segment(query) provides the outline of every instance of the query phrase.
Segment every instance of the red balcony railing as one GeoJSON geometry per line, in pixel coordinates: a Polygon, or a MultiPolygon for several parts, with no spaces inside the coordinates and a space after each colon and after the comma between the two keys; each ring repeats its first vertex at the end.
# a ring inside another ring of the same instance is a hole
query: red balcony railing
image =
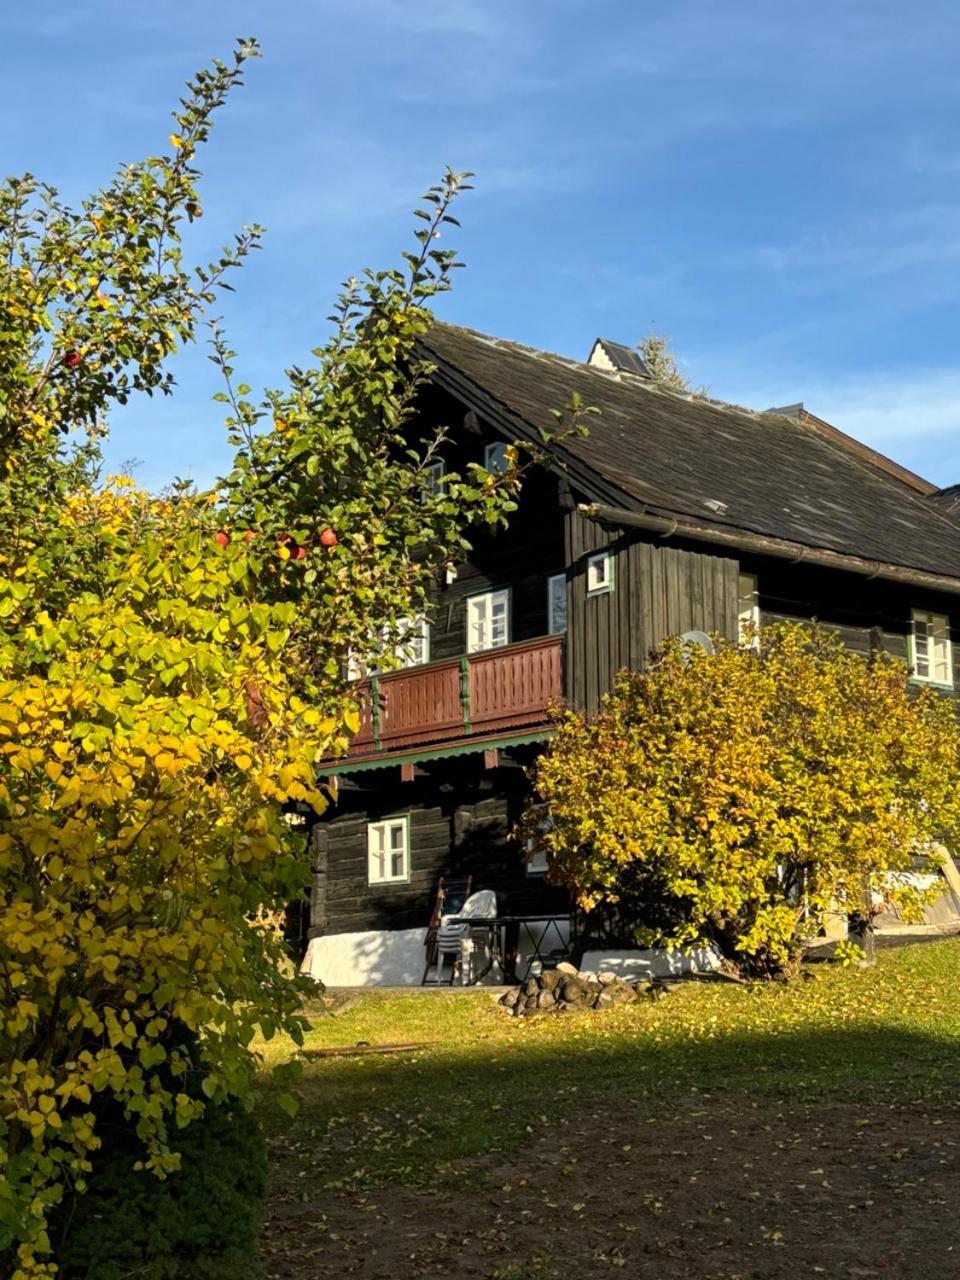
{"type": "Polygon", "coordinates": [[[488,734],[545,723],[549,707],[563,696],[563,637],[553,636],[372,677],[364,689],[360,728],[350,744],[349,755],[356,756],[475,735],[488,734]]]}

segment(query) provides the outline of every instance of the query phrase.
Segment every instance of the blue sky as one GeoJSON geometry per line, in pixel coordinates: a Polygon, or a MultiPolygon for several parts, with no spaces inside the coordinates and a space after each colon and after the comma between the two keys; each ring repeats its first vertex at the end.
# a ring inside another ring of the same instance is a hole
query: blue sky
{"type": "MultiPolygon", "coordinates": [[[[0,120],[3,171],[32,170],[75,199],[107,178],[117,163],[166,147],[170,110],[184,78],[240,35],[258,35],[265,54],[225,112],[205,157],[205,215],[190,246],[202,255],[246,221],[266,224],[267,242],[222,309],[245,378],[255,385],[274,385],[321,340],[338,281],[365,265],[390,266],[406,243],[409,207],[446,164],[477,171],[477,190],[463,200],[457,244],[469,266],[439,310],[448,319],[580,358],[598,334],[631,344],[652,328],[670,335],[687,375],[717,396],[758,407],[798,401],[942,484],[960,481],[960,76],[960,20],[954,0],[672,0],[281,0],[147,4],[137,0],[30,0],[0,10],[0,78],[9,107],[0,120]]],[[[228,459],[213,394],[217,376],[201,350],[177,358],[180,393],[169,403],[137,403],[115,418],[110,462],[137,457],[141,481],[158,486],[178,473],[209,481],[228,459]]]]}

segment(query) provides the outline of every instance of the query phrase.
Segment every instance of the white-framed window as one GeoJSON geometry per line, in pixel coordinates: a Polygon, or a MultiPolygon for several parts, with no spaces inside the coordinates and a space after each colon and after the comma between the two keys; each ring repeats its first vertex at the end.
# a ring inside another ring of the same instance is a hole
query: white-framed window
{"type": "Polygon", "coordinates": [[[915,609],[912,613],[912,626],[909,641],[909,652],[908,656],[914,679],[947,687],[953,687],[953,670],[949,620],[947,616],[915,609]]]}
{"type": "Polygon", "coordinates": [[[467,653],[479,652],[507,645],[510,640],[510,594],[509,587],[468,597],[466,604],[466,625],[467,629],[466,646],[467,653]]]}
{"type": "Polygon", "coordinates": [[[758,597],[758,580],[755,574],[740,573],[738,583],[738,639],[741,644],[747,643],[748,628],[752,623],[753,629],[748,642],[755,647],[759,644],[758,631],[760,624],[760,613],[758,597]]]}
{"type": "Polygon", "coordinates": [[[612,591],[614,584],[614,563],[613,556],[608,550],[588,556],[586,563],[586,579],[587,595],[593,595],[612,591]]]}
{"type": "Polygon", "coordinates": [[[364,664],[355,652],[349,650],[346,660],[346,677],[348,681],[354,682],[364,678],[365,672],[364,664]]]}
{"type": "MultiPolygon", "coordinates": [[[[529,839],[526,843],[526,859],[525,868],[527,876],[536,877],[545,875],[549,866],[548,854],[545,848],[534,849],[534,839],[529,839]]],[[[553,826],[552,819],[548,812],[545,805],[539,805],[535,807],[543,812],[537,823],[537,830],[541,832],[548,832],[553,826]]]]}
{"type": "Polygon", "coordinates": [[[425,465],[422,472],[424,492],[434,496],[440,489],[442,480],[445,474],[445,463],[441,458],[425,465]]]}
{"type": "Polygon", "coordinates": [[[388,653],[397,660],[401,669],[425,664],[430,661],[430,628],[425,616],[398,618],[395,629],[384,627],[381,633],[381,643],[372,659],[372,665],[368,667],[354,651],[348,652],[346,663],[347,680],[355,681],[378,673],[381,656],[388,653]],[[393,644],[389,643],[391,632],[395,637],[393,644]]]}
{"type": "Polygon", "coordinates": [[[507,446],[505,442],[497,441],[486,445],[484,449],[484,468],[491,472],[504,472],[506,468],[506,452],[507,446]]]}
{"type": "Polygon", "coordinates": [[[409,881],[410,871],[409,828],[409,814],[367,824],[368,860],[368,883],[373,884],[397,883],[409,881]]]}
{"type": "Polygon", "coordinates": [[[547,610],[548,634],[562,634],[566,632],[567,626],[567,609],[566,576],[563,572],[549,577],[547,581],[547,610]]]}
{"type": "Polygon", "coordinates": [[[393,655],[398,659],[402,667],[407,668],[425,664],[430,661],[430,628],[424,616],[398,619],[397,629],[399,637],[392,650],[393,655]]]}

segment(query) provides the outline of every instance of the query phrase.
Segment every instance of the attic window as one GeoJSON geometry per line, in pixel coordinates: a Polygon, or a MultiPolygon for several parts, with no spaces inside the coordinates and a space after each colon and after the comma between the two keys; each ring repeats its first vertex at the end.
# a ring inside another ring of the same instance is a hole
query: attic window
{"type": "Polygon", "coordinates": [[[715,499],[708,499],[704,501],[704,506],[718,515],[725,515],[728,510],[728,505],[723,501],[715,499]]]}

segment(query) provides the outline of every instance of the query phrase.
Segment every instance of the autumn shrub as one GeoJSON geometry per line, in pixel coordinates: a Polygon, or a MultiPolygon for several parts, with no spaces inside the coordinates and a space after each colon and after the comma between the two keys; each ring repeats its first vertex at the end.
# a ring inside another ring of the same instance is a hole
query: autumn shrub
{"type": "Polygon", "coordinates": [[[88,1191],[66,1197],[53,1228],[57,1245],[60,1280],[126,1280],[133,1275],[144,1280],[255,1280],[263,1274],[257,1257],[266,1185],[266,1156],[263,1138],[252,1115],[236,1102],[209,1106],[200,1118],[172,1136],[170,1146],[179,1158],[179,1168],[162,1180],[146,1175],[136,1167],[141,1154],[140,1145],[119,1111],[98,1117],[103,1145],[94,1156],[88,1191]]]}
{"type": "Polygon", "coordinates": [[[789,973],[830,910],[859,908],[866,894],[879,894],[915,915],[933,890],[928,887],[940,864],[936,841],[955,847],[960,835],[960,741],[952,701],[927,688],[910,688],[906,665],[880,651],[868,657],[846,650],[833,633],[796,624],[763,629],[756,647],[718,643],[715,653],[669,641],[644,672],[622,672],[596,719],[568,711],[535,769],[535,790],[551,816],[533,808],[525,820],[524,838],[549,852],[550,879],[569,888],[584,911],[617,916],[639,944],[677,946],[712,942],[731,967],[744,974],[766,976],[789,973]]]}

